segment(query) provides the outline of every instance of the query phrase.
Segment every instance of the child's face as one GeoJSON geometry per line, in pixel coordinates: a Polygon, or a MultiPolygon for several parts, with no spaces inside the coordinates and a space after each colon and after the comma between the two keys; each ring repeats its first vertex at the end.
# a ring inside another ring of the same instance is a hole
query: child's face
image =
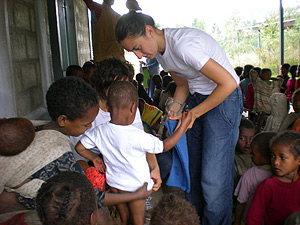
{"type": "Polygon", "coordinates": [[[248,128],[241,128],[236,148],[237,148],[238,151],[245,154],[249,154],[251,152],[250,143],[255,134],[255,133],[254,129],[248,128]]]}
{"type": "Polygon", "coordinates": [[[297,172],[300,164],[300,157],[295,158],[294,154],[290,151],[290,146],[285,146],[287,145],[280,143],[276,143],[278,144],[274,144],[271,150],[271,163],[274,174],[278,177],[278,179],[284,182],[288,182],[295,181],[294,178],[299,176],[297,172]]]}
{"type": "Polygon", "coordinates": [[[78,136],[82,134],[87,130],[91,128],[92,125],[91,124],[94,120],[97,115],[99,110],[99,106],[97,105],[93,107],[88,109],[86,113],[82,118],[78,118],[73,121],[67,120],[63,129],[64,131],[63,133],[67,135],[74,136],[78,136]]]}
{"type": "Polygon", "coordinates": [[[300,113],[300,95],[295,95],[293,99],[292,106],[293,104],[293,108],[296,113],[300,113]]]}
{"type": "Polygon", "coordinates": [[[266,81],[270,80],[271,76],[271,72],[269,71],[268,71],[263,74],[261,76],[264,81],[266,81]]]}
{"type": "Polygon", "coordinates": [[[262,165],[266,164],[266,160],[262,155],[259,150],[259,145],[255,143],[252,142],[251,145],[251,156],[252,160],[255,165],[262,165]]]}

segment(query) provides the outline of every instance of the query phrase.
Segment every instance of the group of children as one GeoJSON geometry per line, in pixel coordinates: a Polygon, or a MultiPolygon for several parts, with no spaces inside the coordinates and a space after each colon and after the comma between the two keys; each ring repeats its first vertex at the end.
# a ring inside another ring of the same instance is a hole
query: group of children
{"type": "Polygon", "coordinates": [[[300,151],[299,147],[300,133],[292,130],[288,130],[283,132],[277,132],[263,131],[255,135],[255,125],[248,119],[242,118],[240,126],[240,130],[239,139],[236,147],[235,162],[235,186],[234,197],[235,207],[234,213],[234,225],[249,224],[264,224],[269,225],[284,224],[285,220],[292,214],[300,210],[299,201],[300,203],[300,191],[299,187],[300,183],[299,177],[300,151]]]}
{"type": "MultiPolygon", "coordinates": [[[[256,132],[260,132],[266,125],[266,118],[272,114],[277,116],[276,126],[279,130],[280,123],[282,122],[282,115],[286,115],[289,110],[289,103],[293,102],[292,96],[299,87],[299,81],[295,78],[300,76],[300,65],[295,65],[291,66],[286,63],[281,65],[281,74],[274,78],[271,77],[272,73],[270,69],[266,68],[262,69],[258,67],[254,67],[251,65],[245,65],[242,73],[240,77],[241,81],[240,85],[244,96],[244,107],[248,112],[249,118],[256,123],[256,132]],[[276,105],[275,104],[279,106],[276,109],[272,109],[272,105],[276,105]],[[277,94],[282,92],[282,96],[277,94]],[[280,105],[276,102],[280,100],[280,105]],[[290,72],[291,77],[287,76],[290,72]],[[281,118],[276,115],[280,114],[281,118]],[[281,97],[285,95],[285,99],[281,97]],[[287,104],[287,108],[283,107],[287,104]]],[[[267,130],[270,131],[279,131],[270,127],[269,123],[267,130]]]]}
{"type": "MultiPolygon", "coordinates": [[[[189,111],[183,113],[180,125],[175,132],[163,141],[151,134],[144,133],[138,108],[138,92],[135,86],[130,82],[133,76],[129,64],[116,59],[107,59],[98,65],[89,85],[82,77],[78,78],[72,75],[58,80],[51,85],[46,96],[48,112],[52,120],[39,131],[35,132],[32,123],[25,118],[7,119],[0,121],[1,137],[1,147],[0,152],[1,170],[6,179],[1,179],[1,190],[17,196],[20,205],[28,209],[33,209],[37,208],[40,218],[44,224],[82,224],[86,223],[97,224],[103,216],[99,215],[95,210],[106,205],[116,205],[121,216],[122,224],[127,224],[130,219],[133,224],[144,224],[145,200],[150,194],[152,190],[156,190],[160,187],[159,178],[152,174],[148,153],[159,153],[170,150],[177,142],[185,132],[191,120],[191,115],[189,111]],[[80,137],[79,142],[72,142],[79,154],[92,162],[94,167],[106,174],[106,181],[110,188],[110,192],[104,192],[95,188],[95,195],[90,193],[88,197],[84,194],[81,198],[82,190],[76,188],[76,179],[80,179],[89,165],[83,161],[79,164],[71,151],[69,137],[75,138],[80,137]],[[77,215],[77,211],[90,201],[89,210],[77,215]],[[7,167],[18,160],[12,173],[5,172],[7,167]],[[26,140],[23,147],[19,141],[16,152],[12,147],[17,145],[14,140],[26,140]],[[55,188],[49,188],[48,184],[59,182],[65,180],[63,185],[55,185],[55,188]],[[13,134],[19,139],[9,138],[13,134]],[[19,122],[12,125],[12,119],[19,122]],[[40,193],[35,200],[38,189],[40,193]],[[87,150],[94,147],[93,151],[87,150]],[[62,171],[74,171],[64,173],[62,171]],[[26,173],[22,172],[27,168],[26,173]],[[84,217],[82,213],[87,213],[84,217]],[[22,128],[26,125],[27,129],[22,128]]],[[[191,208],[194,213],[194,224],[199,224],[199,219],[193,207],[184,200],[184,204],[191,208]]],[[[153,224],[159,224],[159,219],[153,224]]]]}

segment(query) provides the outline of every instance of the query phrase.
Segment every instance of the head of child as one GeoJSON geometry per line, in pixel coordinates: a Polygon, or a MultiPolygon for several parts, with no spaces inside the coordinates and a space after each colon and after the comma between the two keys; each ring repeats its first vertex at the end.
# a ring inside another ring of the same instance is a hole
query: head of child
{"type": "Polygon", "coordinates": [[[86,61],[88,62],[85,62],[82,68],[84,72],[84,74],[83,78],[86,79],[90,79],[95,70],[96,70],[97,66],[93,63],[90,61],[86,61]]]}
{"type": "Polygon", "coordinates": [[[254,68],[254,66],[249,64],[248,64],[244,66],[243,73],[244,78],[249,78],[249,74],[250,70],[254,68]]]}
{"type": "Polygon", "coordinates": [[[136,81],[140,84],[142,84],[144,80],[144,75],[142,73],[138,73],[137,75],[136,73],[136,81]]]}
{"type": "Polygon", "coordinates": [[[85,175],[72,171],[64,171],[66,172],[61,172],[47,180],[41,187],[38,192],[36,199],[36,203],[38,215],[42,223],[46,225],[49,224],[53,225],[70,224],[78,225],[87,224],[99,224],[99,215],[96,202],[96,196],[92,185],[85,175]]]}
{"type": "Polygon", "coordinates": [[[107,94],[110,87],[113,82],[121,80],[132,81],[133,79],[134,74],[134,70],[131,64],[129,63],[116,58],[110,58],[102,61],[97,64],[97,68],[94,72],[91,78],[92,85],[96,90],[99,95],[100,100],[104,101],[105,103],[107,100],[107,94]]]}
{"type": "Polygon", "coordinates": [[[296,73],[296,77],[300,77],[300,65],[298,65],[296,73]]]}
{"type": "Polygon", "coordinates": [[[162,86],[162,79],[160,75],[156,74],[154,75],[153,75],[152,79],[154,84],[157,88],[161,88],[162,86]]]}
{"type": "Polygon", "coordinates": [[[300,89],[299,89],[295,91],[292,96],[292,105],[295,112],[296,113],[300,113],[300,89]]]}
{"type": "Polygon", "coordinates": [[[67,77],[69,76],[73,76],[81,78],[85,77],[84,76],[84,72],[82,68],[80,66],[76,65],[71,65],[67,67],[66,71],[66,75],[67,77]]]}
{"type": "Polygon", "coordinates": [[[117,81],[113,83],[109,89],[108,94],[108,98],[107,102],[109,107],[111,118],[111,122],[120,125],[127,125],[132,124],[133,120],[134,121],[137,108],[138,104],[138,95],[137,90],[131,82],[125,81],[117,81]]]}
{"type": "Polygon", "coordinates": [[[0,121],[0,155],[5,156],[11,156],[16,155],[20,153],[26,149],[31,143],[33,140],[35,136],[35,129],[31,121],[25,118],[8,118],[10,119],[5,119],[0,121]]]}
{"type": "Polygon", "coordinates": [[[64,134],[72,136],[78,136],[84,133],[87,129],[91,128],[91,124],[94,120],[98,113],[99,109],[98,100],[98,96],[96,92],[93,88],[80,78],[74,77],[64,77],[54,82],[47,91],[46,98],[48,112],[52,120],[52,124],[61,132],[64,134]]]}
{"type": "Polygon", "coordinates": [[[281,75],[286,76],[287,76],[289,71],[290,65],[291,64],[286,63],[284,65],[283,63],[280,67],[281,75]]]}
{"type": "Polygon", "coordinates": [[[272,73],[270,69],[268,68],[263,68],[261,71],[260,76],[262,80],[266,81],[270,80],[272,73]]]}
{"type": "Polygon", "coordinates": [[[192,204],[188,202],[184,199],[177,196],[173,194],[164,194],[158,204],[153,208],[151,215],[150,225],[162,225],[160,224],[169,225],[198,225],[200,224],[200,220],[195,208],[192,204]]]}
{"type": "Polygon", "coordinates": [[[298,180],[299,176],[298,171],[300,163],[300,133],[293,131],[286,131],[276,136],[272,139],[270,144],[271,152],[271,163],[273,172],[278,178],[280,180],[284,182],[293,182],[298,180]]]}
{"type": "Polygon", "coordinates": [[[252,121],[248,119],[242,117],[241,120],[239,128],[239,134],[238,141],[236,146],[236,150],[241,153],[246,154],[250,154],[251,152],[250,143],[255,134],[255,127],[252,121]]]}
{"type": "Polygon", "coordinates": [[[289,68],[289,72],[291,73],[292,78],[295,78],[296,76],[297,69],[297,65],[294,65],[289,68]]]}
{"type": "Polygon", "coordinates": [[[261,165],[270,164],[270,142],[273,137],[278,133],[274,132],[260,132],[254,136],[251,142],[251,157],[254,164],[258,166],[261,165]]]}

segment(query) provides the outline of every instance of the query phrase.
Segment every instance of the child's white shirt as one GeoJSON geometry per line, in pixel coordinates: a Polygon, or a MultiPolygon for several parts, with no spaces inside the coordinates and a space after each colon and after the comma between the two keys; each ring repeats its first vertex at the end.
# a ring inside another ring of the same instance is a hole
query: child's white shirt
{"type": "Polygon", "coordinates": [[[88,130],[82,137],[81,142],[86,149],[97,147],[102,155],[106,166],[106,177],[108,185],[117,189],[131,192],[135,191],[145,183],[143,182],[148,182],[147,190],[152,190],[153,182],[150,176],[150,172],[146,157],[146,152],[157,154],[163,152],[163,142],[156,137],[141,130],[132,125],[123,126],[121,125],[117,125],[107,122],[91,130],[88,130]]]}

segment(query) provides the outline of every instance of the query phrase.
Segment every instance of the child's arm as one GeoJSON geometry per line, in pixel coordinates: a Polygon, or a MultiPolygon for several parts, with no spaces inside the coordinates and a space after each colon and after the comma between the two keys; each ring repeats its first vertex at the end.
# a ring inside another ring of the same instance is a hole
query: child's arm
{"type": "Polygon", "coordinates": [[[163,151],[165,152],[173,148],[183,135],[186,131],[192,119],[192,115],[191,111],[187,110],[182,114],[180,125],[176,131],[173,134],[163,141],[164,150],[163,151]]]}
{"type": "Polygon", "coordinates": [[[236,207],[235,214],[235,225],[241,225],[241,222],[244,211],[246,204],[247,203],[242,203],[238,202],[236,207]]]}
{"type": "Polygon", "coordinates": [[[121,193],[123,194],[117,193],[105,193],[104,204],[104,206],[120,204],[120,203],[124,203],[140,199],[146,199],[152,192],[152,190],[148,191],[147,190],[147,183],[143,183],[145,184],[134,192],[128,193],[121,193]]]}
{"type": "Polygon", "coordinates": [[[106,172],[105,171],[105,166],[101,158],[96,154],[92,152],[87,149],[82,145],[81,141],[79,141],[75,147],[76,151],[82,156],[88,159],[93,162],[94,166],[102,173],[106,172]]]}
{"type": "Polygon", "coordinates": [[[155,154],[149,153],[147,151],[146,155],[147,161],[149,166],[151,179],[155,182],[154,183],[152,190],[154,191],[158,191],[161,186],[162,182],[160,174],[160,171],[155,154]]]}

